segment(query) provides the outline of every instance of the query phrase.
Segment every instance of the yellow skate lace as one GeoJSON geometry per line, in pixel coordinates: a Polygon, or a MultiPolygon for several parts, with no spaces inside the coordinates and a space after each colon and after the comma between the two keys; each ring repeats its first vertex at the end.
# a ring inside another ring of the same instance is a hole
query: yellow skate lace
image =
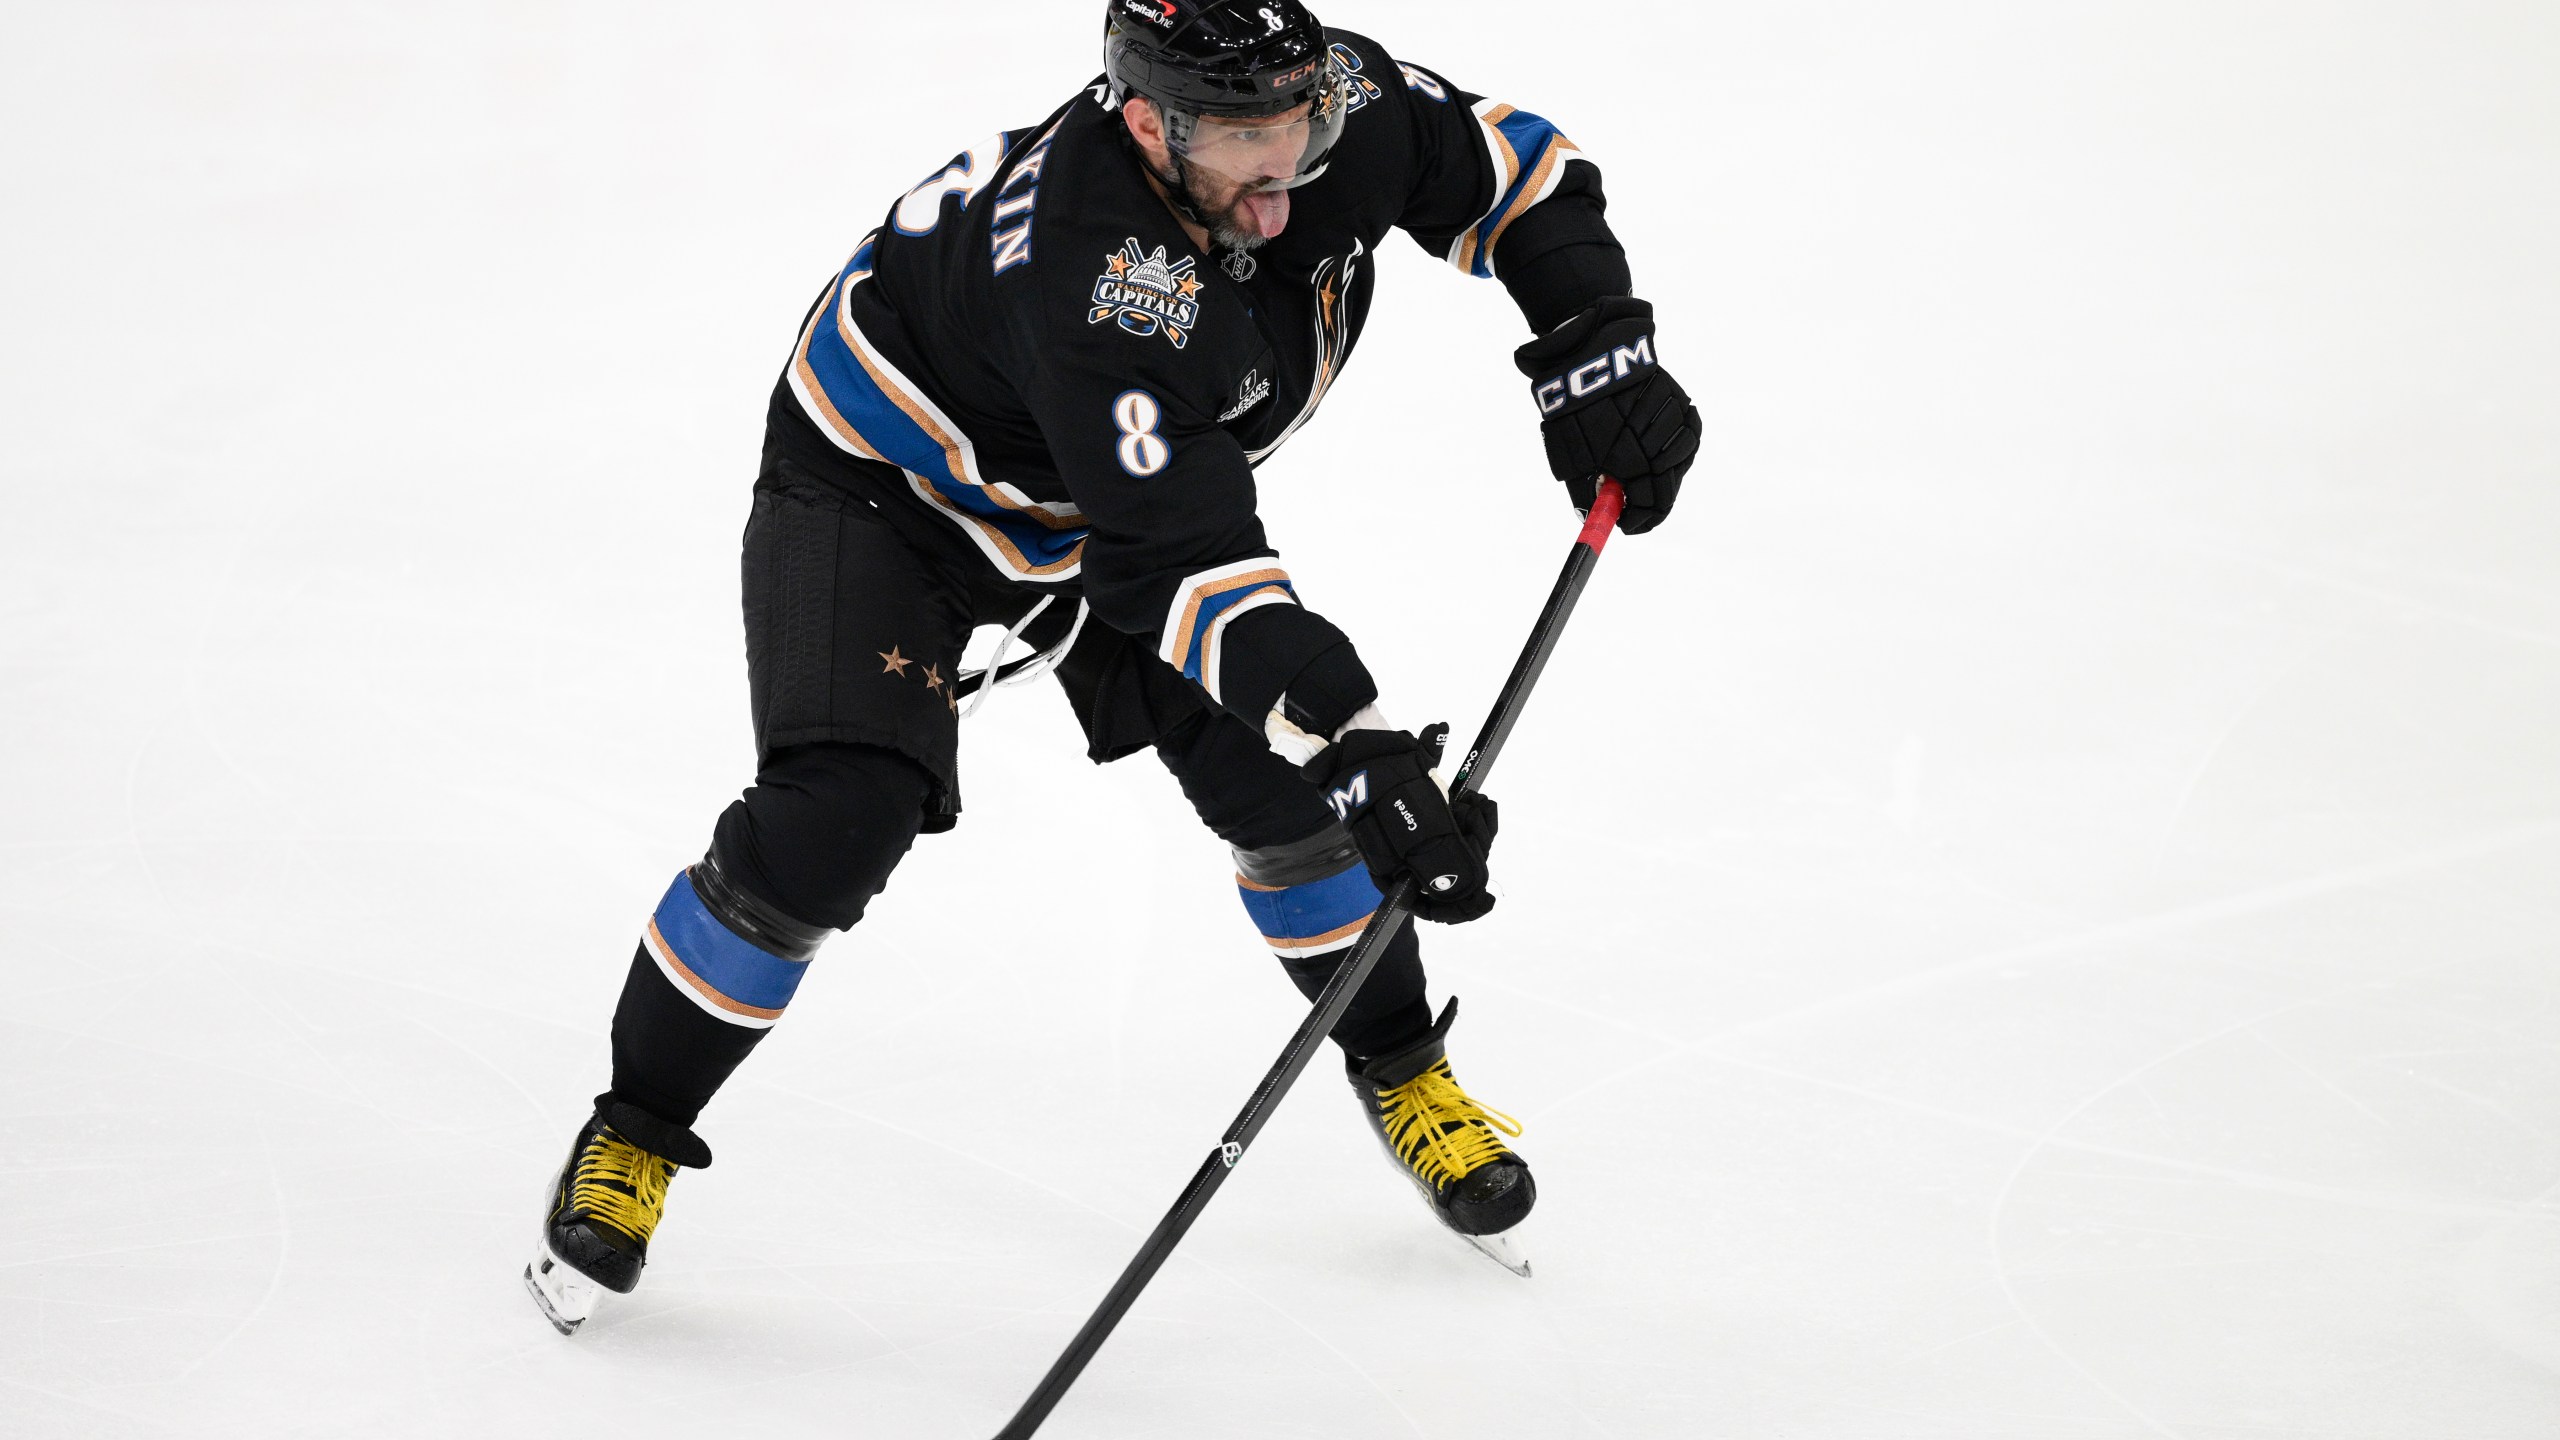
{"type": "Polygon", "coordinates": [[[590,1218],[645,1244],[661,1218],[667,1189],[677,1166],[624,1140],[610,1131],[601,1131],[588,1141],[574,1173],[569,1200],[571,1207],[584,1210],[590,1218]]]}
{"type": "Polygon", "coordinates": [[[1382,1102],[1382,1124],[1391,1146],[1407,1166],[1436,1189],[1467,1176],[1484,1165],[1511,1154],[1500,1136],[1518,1137],[1523,1129],[1515,1118],[1481,1105],[1459,1086],[1444,1059],[1400,1087],[1376,1091],[1382,1102]]]}

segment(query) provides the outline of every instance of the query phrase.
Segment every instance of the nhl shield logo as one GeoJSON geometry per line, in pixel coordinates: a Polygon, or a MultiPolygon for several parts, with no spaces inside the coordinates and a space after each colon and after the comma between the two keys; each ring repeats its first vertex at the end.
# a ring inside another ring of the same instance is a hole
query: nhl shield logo
{"type": "Polygon", "coordinates": [[[1197,296],[1202,284],[1194,274],[1195,262],[1190,256],[1168,263],[1166,247],[1158,245],[1150,255],[1133,236],[1106,258],[1104,273],[1097,278],[1088,323],[1098,324],[1115,319],[1122,329],[1141,337],[1163,332],[1177,349],[1186,346],[1199,311],[1197,296]]]}

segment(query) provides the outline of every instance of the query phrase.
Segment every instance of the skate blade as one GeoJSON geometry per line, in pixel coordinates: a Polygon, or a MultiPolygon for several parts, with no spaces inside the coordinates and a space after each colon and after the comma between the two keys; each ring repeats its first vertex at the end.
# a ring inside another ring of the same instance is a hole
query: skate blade
{"type": "Polygon", "coordinates": [[[1532,1268],[1525,1247],[1520,1244],[1517,1228],[1494,1235],[1459,1235],[1469,1246],[1517,1276],[1528,1278],[1532,1276],[1532,1268]]]}
{"type": "Polygon", "coordinates": [[[547,1243],[524,1270],[524,1281],[548,1322],[562,1335],[573,1335],[589,1316],[604,1288],[552,1253],[547,1243]]]}

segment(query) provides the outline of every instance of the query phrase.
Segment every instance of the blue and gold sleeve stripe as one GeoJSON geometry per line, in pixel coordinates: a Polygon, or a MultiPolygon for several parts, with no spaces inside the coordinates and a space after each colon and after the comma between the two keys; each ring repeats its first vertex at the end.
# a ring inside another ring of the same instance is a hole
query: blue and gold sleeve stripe
{"type": "Polygon", "coordinates": [[[1292,581],[1273,559],[1264,557],[1233,562],[1191,575],[1178,583],[1161,635],[1159,655],[1168,664],[1205,688],[1212,699],[1224,704],[1220,686],[1219,644],[1228,625],[1238,616],[1265,605],[1298,603],[1292,581]]]}
{"type": "Polygon", "coordinates": [[[1580,154],[1579,148],[1545,118],[1497,101],[1483,100],[1473,107],[1494,173],[1494,196],[1486,214],[1458,236],[1447,257],[1451,265],[1479,278],[1494,278],[1493,252],[1503,232],[1522,215],[1556,191],[1567,159],[1580,154]]]}
{"type": "Polygon", "coordinates": [[[775,955],[731,931],[703,904],[688,873],[679,873],[647,923],[643,944],[667,980],[696,1005],[719,1020],[750,1028],[768,1028],[781,1016],[805,974],[808,962],[775,955]]]}
{"type": "Polygon", "coordinates": [[[812,315],[794,353],[789,381],[804,411],[835,444],[849,453],[899,467],[920,499],[958,525],[992,562],[1021,579],[1062,580],[1078,574],[1088,524],[1071,502],[1037,502],[1013,486],[982,475],[973,443],[961,427],[869,341],[853,315],[853,297],[871,275],[877,234],[865,238],[812,315]]]}

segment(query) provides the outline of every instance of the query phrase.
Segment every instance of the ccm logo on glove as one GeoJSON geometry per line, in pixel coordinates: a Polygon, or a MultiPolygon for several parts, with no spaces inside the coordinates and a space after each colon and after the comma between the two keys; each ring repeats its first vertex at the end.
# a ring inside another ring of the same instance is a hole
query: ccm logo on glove
{"type": "Polygon", "coordinates": [[[1656,365],[1651,336],[1646,334],[1631,345],[1618,346],[1609,352],[1575,367],[1563,375],[1544,380],[1532,388],[1542,414],[1552,414],[1563,408],[1569,398],[1578,399],[1595,394],[1628,377],[1637,367],[1652,367],[1656,365]]]}
{"type": "Polygon", "coordinates": [[[1329,805],[1339,820],[1347,821],[1353,811],[1366,807],[1369,802],[1368,772],[1364,770],[1354,775],[1340,788],[1331,790],[1327,797],[1329,805]]]}
{"type": "Polygon", "coordinates": [[[1600,475],[1612,476],[1625,486],[1625,504],[1617,527],[1626,534],[1639,534],[1661,523],[1671,509],[1700,444],[1701,418],[1687,394],[1659,362],[1651,304],[1630,296],[1604,297],[1591,307],[1515,352],[1515,366],[1530,381],[1540,411],[1542,437],[1552,472],[1563,483],[1576,510],[1587,514],[1594,502],[1600,475]]]}

